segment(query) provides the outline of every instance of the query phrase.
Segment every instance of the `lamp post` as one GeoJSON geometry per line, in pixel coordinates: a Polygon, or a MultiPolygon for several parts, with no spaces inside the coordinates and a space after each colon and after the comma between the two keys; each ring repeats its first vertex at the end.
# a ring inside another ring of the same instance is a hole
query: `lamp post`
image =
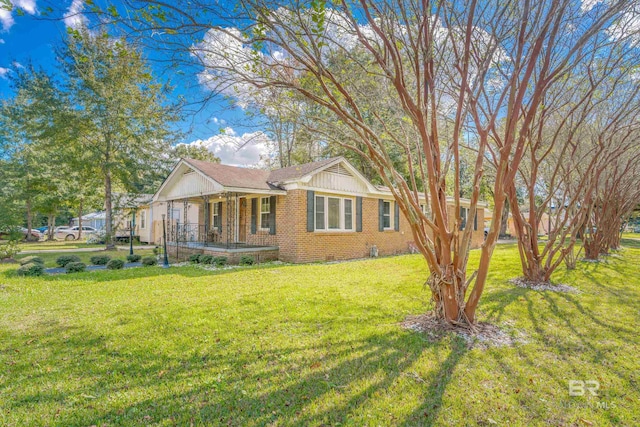
{"type": "Polygon", "coordinates": [[[129,255],[133,255],[134,254],[133,249],[133,221],[130,221],[130,227],[129,225],[130,233],[130,251],[129,255]]]}
{"type": "Polygon", "coordinates": [[[162,213],[163,234],[163,252],[164,256],[163,263],[163,268],[168,268],[169,266],[167,251],[166,238],[166,228],[165,221],[166,215],[162,213]]]}

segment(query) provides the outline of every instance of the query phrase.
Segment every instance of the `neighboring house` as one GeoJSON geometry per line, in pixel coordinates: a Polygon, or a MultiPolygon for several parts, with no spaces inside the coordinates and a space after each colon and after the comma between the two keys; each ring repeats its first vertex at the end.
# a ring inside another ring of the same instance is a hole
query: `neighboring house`
{"type": "MultiPolygon", "coordinates": [[[[169,252],[208,253],[230,257],[230,262],[238,260],[240,256],[248,254],[262,260],[275,259],[290,262],[332,261],[411,252],[413,238],[407,220],[401,215],[390,190],[373,185],[346,160],[341,157],[270,171],[237,167],[182,158],[154,196],[152,204],[139,204],[137,211],[138,216],[144,215],[145,227],[140,227],[141,241],[160,244],[162,240],[162,216],[165,218],[169,252]]],[[[476,248],[483,242],[484,205],[480,202],[471,245],[476,248]]],[[[462,200],[462,215],[466,218],[469,200],[462,200]]],[[[449,217],[453,221],[453,203],[450,202],[449,217]]]]}
{"type": "MultiPolygon", "coordinates": [[[[101,211],[102,212],[92,212],[82,216],[82,222],[83,226],[90,226],[98,230],[104,229],[106,221],[106,216],[105,212],[101,211]]],[[[70,227],[79,226],[79,218],[77,217],[71,220],[70,227]]]]}

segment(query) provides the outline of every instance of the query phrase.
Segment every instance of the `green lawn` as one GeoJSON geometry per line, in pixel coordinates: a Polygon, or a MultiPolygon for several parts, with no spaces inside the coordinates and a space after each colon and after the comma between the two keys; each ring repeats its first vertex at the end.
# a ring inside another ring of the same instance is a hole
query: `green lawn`
{"type": "Polygon", "coordinates": [[[89,244],[82,240],[81,241],[77,241],[51,241],[29,242],[24,242],[19,244],[20,251],[47,250],[71,249],[88,248],[95,248],[104,247],[104,244],[89,244]]]}
{"type": "Polygon", "coordinates": [[[324,265],[276,265],[212,272],[190,267],[168,269],[152,268],[28,279],[13,277],[14,265],[0,265],[0,426],[44,425],[73,426],[106,425],[261,425],[353,425],[555,425],[640,425],[637,324],[640,320],[640,242],[625,241],[630,247],[600,263],[580,263],[578,272],[561,271],[554,279],[580,289],[579,295],[517,289],[506,281],[519,273],[517,250],[512,244],[497,247],[488,289],[480,306],[482,320],[493,322],[510,333],[523,335],[526,342],[511,348],[468,349],[463,340],[453,335],[431,343],[424,334],[404,330],[397,325],[407,316],[429,310],[429,297],[423,286],[426,265],[418,255],[324,265]],[[600,382],[599,396],[571,397],[568,388],[569,380],[600,382]]]}

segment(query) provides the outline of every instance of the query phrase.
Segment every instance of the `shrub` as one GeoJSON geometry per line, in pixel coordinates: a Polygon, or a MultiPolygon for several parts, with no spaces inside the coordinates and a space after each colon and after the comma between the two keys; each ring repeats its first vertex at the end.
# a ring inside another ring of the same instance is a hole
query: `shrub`
{"type": "Polygon", "coordinates": [[[142,259],[142,265],[145,266],[153,266],[157,265],[157,261],[155,257],[146,257],[142,259]]]}
{"type": "Polygon", "coordinates": [[[214,264],[215,262],[216,267],[221,267],[225,266],[228,262],[228,258],[223,256],[219,256],[214,259],[214,264]]]}
{"type": "Polygon", "coordinates": [[[213,264],[215,258],[211,255],[205,254],[207,255],[200,255],[199,260],[200,263],[203,264],[213,264]]]}
{"type": "Polygon", "coordinates": [[[41,257],[35,256],[29,256],[24,258],[23,258],[19,261],[21,266],[22,265],[33,263],[44,265],[44,261],[41,257]]]}
{"type": "Polygon", "coordinates": [[[254,257],[247,255],[243,255],[240,259],[239,265],[251,265],[255,264],[255,260],[254,257]]]}
{"type": "Polygon", "coordinates": [[[106,243],[106,233],[104,230],[100,230],[87,236],[86,243],[89,244],[102,244],[106,243]]]}
{"type": "Polygon", "coordinates": [[[107,268],[111,270],[122,269],[124,266],[124,261],[119,259],[111,259],[107,264],[107,268]]]}
{"type": "Polygon", "coordinates": [[[157,246],[153,248],[153,253],[154,255],[158,255],[160,252],[160,248],[157,246]]]}
{"type": "Polygon", "coordinates": [[[67,264],[74,262],[79,262],[81,261],[79,257],[75,255],[63,255],[59,257],[58,257],[56,261],[56,264],[61,267],[66,267],[67,264]]]}
{"type": "Polygon", "coordinates": [[[193,254],[189,256],[189,261],[192,263],[199,263],[200,261],[200,254],[193,254]]]}
{"type": "Polygon", "coordinates": [[[18,241],[12,240],[4,244],[0,244],[0,260],[13,258],[20,250],[18,246],[18,241]]]}
{"type": "Polygon", "coordinates": [[[96,265],[106,265],[111,259],[112,258],[108,255],[95,255],[97,256],[93,256],[90,258],[91,264],[96,265]]]}
{"type": "Polygon", "coordinates": [[[44,265],[37,263],[31,263],[20,266],[17,271],[18,276],[39,276],[43,274],[44,270],[44,265]]]}
{"type": "Polygon", "coordinates": [[[131,254],[126,257],[126,258],[130,263],[134,263],[139,262],[142,258],[142,256],[138,254],[131,254]]]}
{"type": "Polygon", "coordinates": [[[86,267],[85,263],[79,262],[70,262],[72,263],[68,263],[65,267],[67,273],[72,273],[81,272],[85,271],[86,267]]]}

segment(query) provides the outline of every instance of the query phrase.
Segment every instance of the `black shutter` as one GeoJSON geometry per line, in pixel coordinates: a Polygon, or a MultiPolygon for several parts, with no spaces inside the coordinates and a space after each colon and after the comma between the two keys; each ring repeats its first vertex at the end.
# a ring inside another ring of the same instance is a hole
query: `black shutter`
{"type": "Polygon", "coordinates": [[[307,190],[307,231],[312,233],[315,229],[314,224],[314,206],[315,192],[311,190],[307,190]]]}
{"type": "Polygon", "coordinates": [[[477,209],[474,217],[474,231],[477,231],[478,229],[478,222],[477,209]]]}
{"type": "Polygon", "coordinates": [[[357,197],[356,200],[356,232],[362,232],[362,197],[357,197]]]}
{"type": "Polygon", "coordinates": [[[252,200],[251,198],[251,234],[256,234],[256,229],[257,225],[256,221],[257,209],[257,198],[253,198],[252,200]]]}
{"type": "Polygon", "coordinates": [[[383,199],[379,199],[379,231],[384,231],[384,201],[383,199]]]}
{"type": "Polygon", "coordinates": [[[397,202],[394,202],[394,227],[395,231],[399,231],[399,225],[400,227],[399,220],[399,206],[397,202]]]}
{"type": "Polygon", "coordinates": [[[270,225],[269,230],[269,234],[274,235],[276,234],[276,196],[271,196],[270,199],[270,204],[269,225],[270,225]]]}
{"type": "MultiPolygon", "coordinates": [[[[220,233],[222,233],[222,202],[218,202],[218,212],[217,219],[218,223],[217,225],[219,234],[220,233]]],[[[229,221],[228,217],[227,220],[228,221],[229,221]]]]}

